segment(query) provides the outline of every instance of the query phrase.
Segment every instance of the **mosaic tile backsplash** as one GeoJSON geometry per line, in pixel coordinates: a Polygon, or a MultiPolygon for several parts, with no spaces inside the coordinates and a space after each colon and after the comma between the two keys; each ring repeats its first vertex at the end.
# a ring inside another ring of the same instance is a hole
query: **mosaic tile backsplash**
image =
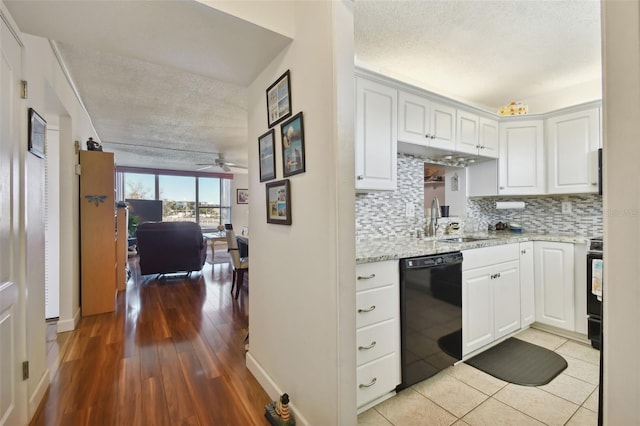
{"type": "Polygon", "coordinates": [[[512,197],[493,197],[471,198],[467,200],[467,220],[466,229],[474,228],[480,230],[486,230],[489,224],[494,225],[498,222],[518,223],[526,232],[557,234],[572,234],[590,237],[591,236],[603,236],[603,220],[602,197],[596,194],[577,194],[573,195],[512,197]],[[495,206],[497,201],[522,201],[526,204],[524,209],[513,209],[497,210],[495,206]],[[572,213],[562,214],[562,201],[570,201],[572,213]]]}
{"type": "MultiPolygon", "coordinates": [[[[589,237],[603,235],[603,221],[602,196],[595,194],[574,194],[576,195],[505,197],[487,197],[471,198],[467,200],[467,216],[464,220],[464,231],[485,231],[490,223],[494,225],[498,222],[518,223],[523,227],[525,232],[580,235],[589,237]],[[513,209],[497,210],[495,206],[497,201],[525,201],[525,208],[518,210],[513,209]],[[562,214],[562,201],[571,201],[572,213],[562,214]]],[[[398,189],[392,192],[362,193],[356,194],[356,240],[415,235],[416,229],[424,229],[425,220],[423,215],[424,193],[423,174],[424,160],[410,155],[398,154],[398,189]],[[416,215],[412,217],[405,217],[406,202],[414,202],[416,215]]]]}
{"type": "Polygon", "coordinates": [[[424,203],[424,159],[404,154],[398,154],[397,163],[397,190],[368,193],[357,193],[355,202],[356,214],[356,239],[362,239],[393,236],[407,236],[424,227],[423,207],[424,203]],[[405,217],[406,202],[413,202],[416,214],[414,217],[405,217]]]}

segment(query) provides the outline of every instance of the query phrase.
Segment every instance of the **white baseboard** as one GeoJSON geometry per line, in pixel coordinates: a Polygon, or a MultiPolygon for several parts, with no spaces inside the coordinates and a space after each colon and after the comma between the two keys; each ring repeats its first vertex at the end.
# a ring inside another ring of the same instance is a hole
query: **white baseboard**
{"type": "Polygon", "coordinates": [[[71,319],[59,319],[57,323],[57,333],[60,333],[74,330],[76,327],[80,319],[80,313],[81,311],[79,306],[71,319]]]}
{"type": "MultiPolygon", "coordinates": [[[[279,387],[260,365],[250,352],[246,352],[246,366],[263,388],[268,395],[274,400],[278,400],[284,392],[279,387]]],[[[294,416],[297,425],[305,426],[309,426],[310,424],[296,408],[294,403],[292,402],[289,407],[294,416]]]]}
{"type": "Polygon", "coordinates": [[[39,380],[35,390],[31,396],[30,394],[28,405],[28,418],[32,419],[42,400],[48,388],[50,383],[50,379],[49,370],[45,370],[39,380]]]}

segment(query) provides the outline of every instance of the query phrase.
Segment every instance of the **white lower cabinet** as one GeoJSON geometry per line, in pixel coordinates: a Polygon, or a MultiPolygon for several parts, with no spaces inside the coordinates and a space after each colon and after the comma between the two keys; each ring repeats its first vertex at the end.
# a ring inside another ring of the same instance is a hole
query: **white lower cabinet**
{"type": "Polygon", "coordinates": [[[521,327],[525,327],[531,324],[535,321],[535,291],[534,268],[534,247],[533,242],[524,242],[520,244],[520,280],[521,302],[520,306],[521,314],[521,327]]]}
{"type": "Polygon", "coordinates": [[[520,304],[521,300],[520,287],[519,244],[510,244],[498,246],[468,250],[463,252],[463,334],[463,357],[520,328],[520,304]]]}
{"type": "Polygon", "coordinates": [[[537,322],[575,332],[574,262],[574,245],[569,243],[534,241],[535,279],[535,305],[537,322]]]}
{"type": "Polygon", "coordinates": [[[398,261],[386,261],[356,265],[356,324],[357,396],[357,406],[362,407],[375,401],[379,402],[386,396],[391,396],[400,382],[400,331],[399,298],[399,276],[398,261]]]}

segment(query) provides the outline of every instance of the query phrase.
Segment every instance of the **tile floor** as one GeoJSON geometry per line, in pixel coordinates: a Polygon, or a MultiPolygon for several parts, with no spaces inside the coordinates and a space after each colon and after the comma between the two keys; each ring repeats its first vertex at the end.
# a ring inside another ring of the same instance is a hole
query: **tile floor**
{"type": "Polygon", "coordinates": [[[514,337],[545,347],[562,355],[567,361],[568,367],[548,384],[540,387],[526,387],[505,382],[463,363],[451,367],[424,381],[404,390],[394,397],[358,415],[358,425],[365,426],[453,425],[457,426],[544,425],[597,426],[599,352],[587,345],[535,329],[527,329],[514,337]]]}

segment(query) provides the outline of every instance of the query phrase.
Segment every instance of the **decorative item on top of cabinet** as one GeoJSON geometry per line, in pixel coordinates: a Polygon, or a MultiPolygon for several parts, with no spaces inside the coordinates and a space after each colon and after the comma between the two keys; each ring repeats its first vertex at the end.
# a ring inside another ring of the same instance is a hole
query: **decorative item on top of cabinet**
{"type": "Polygon", "coordinates": [[[565,193],[598,193],[598,150],[601,146],[600,129],[599,119],[600,115],[599,108],[595,107],[585,110],[551,117],[547,119],[545,123],[547,139],[547,175],[548,181],[547,192],[552,194],[565,193]]]}
{"type": "MultiPolygon", "coordinates": [[[[83,316],[115,311],[117,258],[116,257],[116,223],[114,195],[115,168],[114,161],[114,154],[100,151],[89,151],[81,150],[80,155],[81,174],[80,179],[80,239],[81,269],[81,307],[83,316]]],[[[123,236],[126,240],[126,231],[123,236]]]]}
{"type": "Polygon", "coordinates": [[[533,195],[545,193],[545,174],[543,120],[508,120],[500,123],[500,155],[498,181],[498,195],[533,195]]]}
{"type": "Polygon", "coordinates": [[[397,186],[397,90],[376,82],[356,76],[356,118],[355,141],[355,173],[356,177],[355,188],[359,191],[395,190],[397,186]]]}

